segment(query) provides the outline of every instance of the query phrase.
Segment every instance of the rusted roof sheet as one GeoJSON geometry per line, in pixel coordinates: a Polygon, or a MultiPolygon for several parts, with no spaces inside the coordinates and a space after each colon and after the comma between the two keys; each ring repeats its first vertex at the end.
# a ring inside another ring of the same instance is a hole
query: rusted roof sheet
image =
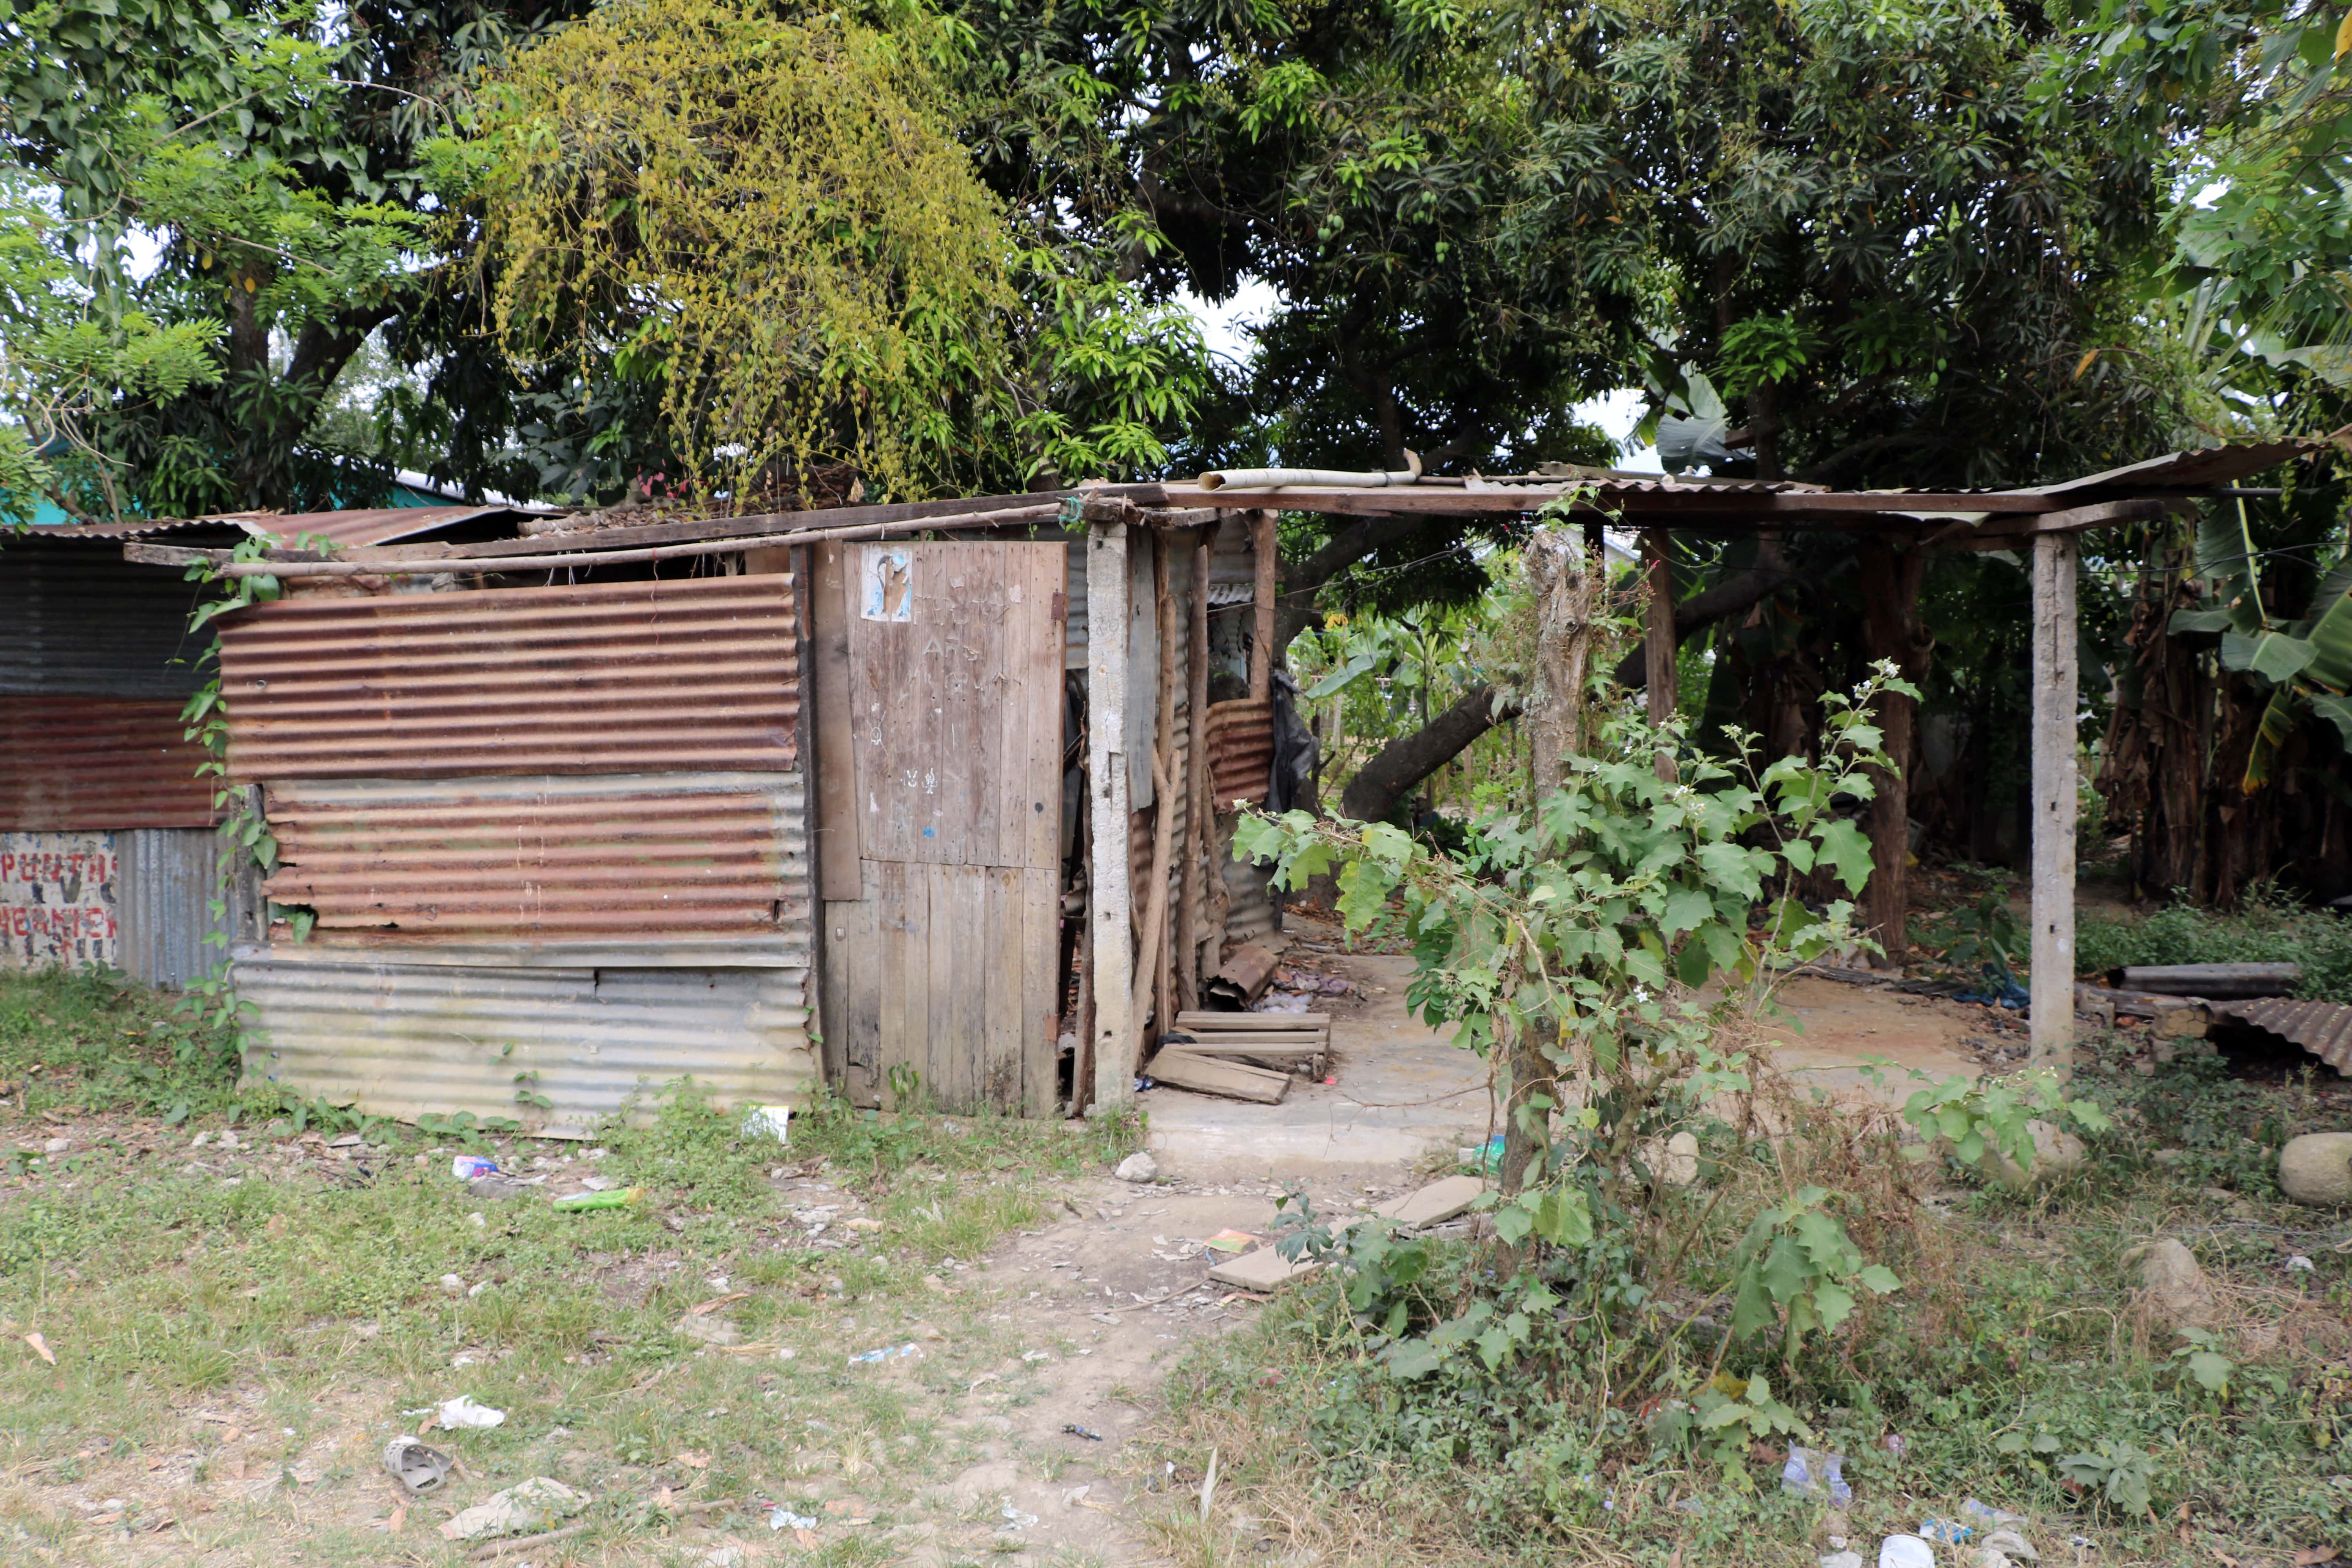
{"type": "Polygon", "coordinates": [[[1265,805],[1270,790],[1274,741],[1271,701],[1239,700],[1210,705],[1206,724],[1209,767],[1214,803],[1220,813],[1230,812],[1239,799],[1265,805]]]}
{"type": "Polygon", "coordinates": [[[121,541],[192,530],[233,528],[250,535],[289,545],[302,533],[320,536],[338,545],[379,545],[418,537],[478,520],[525,516],[530,509],[504,505],[359,509],[303,513],[254,511],[212,514],[198,517],[63,526],[44,530],[41,538],[121,541]]]}
{"type": "Polygon", "coordinates": [[[446,942],[708,935],[772,935],[788,927],[801,931],[803,953],[810,912],[800,775],[724,773],[431,781],[286,782],[270,785],[267,808],[282,864],[264,886],[273,904],[309,906],[318,916],[311,941],[397,948],[446,942]]]}
{"type": "Polygon", "coordinates": [[[2352,1076],[2352,1005],[2270,996],[2244,1002],[2216,1002],[2210,1005],[2213,1013],[2241,1020],[2294,1043],[2344,1076],[2352,1076]]]}
{"type": "Polygon", "coordinates": [[[253,607],[230,617],[222,633],[223,687],[230,718],[230,773],[239,779],[419,778],[517,773],[624,773],[728,770],[784,773],[797,766],[798,666],[792,578],[770,574],[344,599],[299,599],[253,607]]]}
{"type": "Polygon", "coordinates": [[[2326,444],[2313,440],[2231,443],[2197,450],[2180,452],[2042,487],[2028,493],[2056,495],[2110,489],[2131,492],[2195,489],[2231,484],[2321,448],[2326,444]]]}
{"type": "Polygon", "coordinates": [[[0,830],[49,831],[209,826],[214,820],[211,781],[196,777],[196,768],[207,759],[201,748],[184,740],[181,701],[0,693],[0,830]]]}
{"type": "Polygon", "coordinates": [[[631,965],[625,952],[593,967],[486,967],[422,963],[404,954],[336,954],[280,945],[240,957],[233,973],[238,997],[257,1009],[244,1058],[249,1076],[373,1114],[413,1121],[425,1112],[510,1118],[536,1134],[584,1138],[604,1120],[635,1109],[649,1111],[657,1091],[687,1076],[721,1105],[794,1103],[815,1087],[818,1072],[810,1046],[806,966],[695,969],[631,965]]]}

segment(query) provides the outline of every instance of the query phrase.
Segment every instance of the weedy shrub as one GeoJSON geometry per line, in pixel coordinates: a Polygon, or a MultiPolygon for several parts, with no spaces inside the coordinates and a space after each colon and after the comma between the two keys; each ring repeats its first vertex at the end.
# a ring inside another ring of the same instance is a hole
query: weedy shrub
{"type": "Polygon", "coordinates": [[[1605,1559],[1667,1533],[1723,1561],[1767,1561],[1825,1500],[1780,1493],[1774,1479],[1792,1443],[1836,1449],[1898,1529],[1906,1487],[2004,1485],[2011,1500],[2118,1525],[2202,1496],[2260,1496],[2252,1513],[2273,1521],[2335,1519],[2340,1504],[2295,1479],[2294,1424],[2263,1413],[2252,1373],[2218,1344],[2147,1345],[2146,1331],[2086,1299],[2126,1300],[2114,1225],[2063,1258],[1986,1255],[1989,1228],[2050,1201],[1991,1183],[1996,1154],[2030,1160],[2032,1120],[2074,1126],[2105,1153],[2149,1130],[2111,1124],[2107,1085],[2090,1095],[2047,1079],[1920,1084],[1905,1105],[1857,1110],[1790,1087],[1755,1047],[1778,974],[1797,959],[1856,942],[1848,903],[1801,901],[1823,879],[1857,892],[1869,872],[1867,844],[1831,802],[1867,797],[1879,737],[1868,715],[1884,677],[1833,703],[1818,756],[1756,765],[1744,736],[1728,763],[1692,754],[1679,731],[1622,720],[1531,818],[1480,818],[1466,856],[1446,856],[1389,827],[1258,816],[1238,837],[1237,852],[1273,858],[1290,886],[1332,872],[1350,926],[1398,910],[1419,963],[1408,1001],[1486,1056],[1507,1130],[1500,1183],[1476,1241],[1402,1234],[1378,1219],[1335,1226],[1301,1201],[1286,1203],[1281,1247],[1329,1266],[1249,1334],[1202,1355],[1173,1384],[1185,1429],[1230,1435],[1233,1485],[1264,1489],[1253,1509],[1286,1510],[1286,1489],[1375,1503],[1426,1532],[1419,1550],[1538,1558],[1570,1545],[1605,1559]],[[2185,1431],[2259,1436],[2259,1458],[2184,1458],[2185,1431]],[[1676,1170],[1675,1133],[1696,1133],[1698,1180],[1676,1170]],[[1983,1184],[1938,1197],[1954,1219],[1927,1217],[1930,1184],[1983,1184]],[[1659,782],[1653,754],[1673,754],[1678,782],[1659,782]]]}

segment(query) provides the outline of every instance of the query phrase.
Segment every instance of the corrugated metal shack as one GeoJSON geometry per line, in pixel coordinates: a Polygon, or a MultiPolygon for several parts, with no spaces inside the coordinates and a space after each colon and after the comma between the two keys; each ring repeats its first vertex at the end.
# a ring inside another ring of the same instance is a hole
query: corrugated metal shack
{"type": "MultiPolygon", "coordinates": [[[[1261,877],[1226,855],[1235,798],[1279,801],[1272,508],[1367,516],[1528,515],[1569,500],[1596,534],[1604,516],[1643,528],[1653,582],[1664,582],[1664,534],[1837,526],[1927,546],[2032,549],[2037,609],[2037,794],[2072,846],[2073,552],[2078,533],[2191,506],[2200,490],[2272,462],[2272,448],[2187,455],[2034,490],[1832,492],[1797,483],[1677,482],[1649,475],[1553,473],[1495,480],[1284,470],[1080,490],[740,518],[668,520],[641,510],[523,521],[520,537],[277,550],[267,563],[290,597],[229,619],[223,658],[230,773],[256,791],[285,849],[236,978],[260,1024],[249,1067],[298,1089],[413,1117],[426,1111],[510,1117],[535,1131],[578,1132],[632,1096],[690,1074],[726,1100],[789,1100],[823,1075],[855,1101],[890,1104],[918,1082],[942,1104],[1041,1113],[1129,1101],[1149,1030],[1192,1005],[1234,942],[1278,924],[1261,877]]],[[[2071,860],[2036,836],[2036,990],[2071,974],[2071,860]]],[[[1670,593],[1654,596],[1649,701],[1671,705],[1670,593]]],[[[220,553],[133,539],[131,562],[178,565],[220,553]]]]}
{"type": "MultiPolygon", "coordinates": [[[[514,537],[271,552],[288,596],[221,621],[230,781],[256,793],[280,849],[261,919],[235,945],[237,992],[257,1011],[247,1068],[303,1093],[401,1117],[466,1111],[566,1136],[686,1076],[725,1103],[792,1102],[823,1075],[856,1103],[889,1104],[918,1082],[937,1103],[1044,1114],[1086,1105],[1098,1075],[1078,1045],[1090,986],[1090,889],[1114,858],[1122,947],[1131,945],[1156,865],[1166,898],[1151,963],[1185,1006],[1233,941],[1271,938],[1277,922],[1263,876],[1225,855],[1234,799],[1266,799],[1273,752],[1268,670],[1250,658],[1272,616],[1252,517],[1205,510],[1152,520],[1164,548],[1120,551],[1113,581],[1100,580],[1101,528],[1064,527],[1065,497],[1048,494],[683,523],[624,513],[525,520],[514,537]],[[1090,733],[1164,735],[1157,784],[1152,752],[1088,760],[1090,733]],[[1088,813],[1087,778],[1116,774],[1121,801],[1115,837],[1088,813]],[[1114,687],[1096,691],[1108,625],[1114,687]]],[[[142,538],[125,553],[160,568],[221,554],[142,538]]]]}
{"type": "MultiPolygon", "coordinates": [[[[286,520],[265,514],[228,514],[172,522],[42,528],[0,537],[0,968],[108,963],[152,984],[178,985],[220,963],[224,955],[203,939],[234,929],[237,900],[216,920],[210,908],[217,890],[212,783],[196,775],[204,752],[185,739],[181,710],[205,677],[194,662],[204,644],[186,629],[202,591],[180,568],[125,561],[125,542],[169,540],[194,546],[226,546],[249,536],[292,537],[286,520]]],[[[304,529],[344,542],[373,545],[433,534],[458,540],[512,529],[508,508],[443,507],[329,513],[299,520],[304,529]]]]}

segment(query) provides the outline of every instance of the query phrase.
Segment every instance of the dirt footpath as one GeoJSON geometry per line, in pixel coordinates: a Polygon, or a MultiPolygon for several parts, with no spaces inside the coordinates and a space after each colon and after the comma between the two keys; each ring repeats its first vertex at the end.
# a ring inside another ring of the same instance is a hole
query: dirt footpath
{"type": "MultiPolygon", "coordinates": [[[[1189,1344],[1247,1321],[1259,1308],[1254,1297],[1207,1283],[1202,1242],[1230,1228],[1266,1237],[1285,1187],[1255,1182],[1178,1181],[1142,1186],[1105,1182],[1076,1197],[1085,1213],[1000,1247],[971,1281],[1000,1293],[995,1315],[1030,1324],[1040,1345],[1033,1376],[1017,1391],[992,1375],[975,1384],[960,1422],[977,1437],[982,1459],[955,1478],[949,1489],[951,1512],[968,1519],[983,1512],[1007,1521],[1000,1546],[1020,1542],[1049,1558],[1123,1565],[1168,1563],[1143,1518],[1166,1483],[1131,1446],[1144,1429],[1166,1373],[1189,1344]]],[[[1400,1170],[1381,1177],[1302,1182],[1320,1211],[1355,1212],[1421,1184],[1400,1170]]],[[[944,1564],[971,1544],[968,1537],[908,1561],[944,1564]]]]}

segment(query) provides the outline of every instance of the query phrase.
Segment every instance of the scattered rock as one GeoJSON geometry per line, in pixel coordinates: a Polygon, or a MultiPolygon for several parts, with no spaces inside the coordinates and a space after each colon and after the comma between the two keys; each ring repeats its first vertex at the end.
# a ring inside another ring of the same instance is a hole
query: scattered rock
{"type": "Polygon", "coordinates": [[[1659,1181],[1665,1186],[1675,1188],[1688,1188],[1696,1184],[1699,1177],[1699,1144],[1695,1133],[1686,1131],[1675,1133],[1665,1143],[1663,1157],[1653,1163],[1659,1181]]]}
{"type": "Polygon", "coordinates": [[[1819,1557],[1820,1568],[1864,1568],[1864,1560],[1860,1553],[1850,1551],[1846,1551],[1819,1557]]]}
{"type": "Polygon", "coordinates": [[[2034,1150],[2031,1169],[2022,1169],[1996,1151],[1993,1157],[2000,1178],[2015,1190],[2061,1178],[2083,1162],[2088,1152],[2082,1140],[2051,1123],[2036,1119],[2026,1123],[2034,1150]]]}
{"type": "Polygon", "coordinates": [[[1465,1212],[1486,1190],[1486,1182],[1478,1176],[1456,1175],[1442,1179],[1411,1194],[1379,1205],[1372,1213],[1391,1219],[1403,1227],[1417,1227],[1443,1223],[1465,1212]]]}
{"type": "Polygon", "coordinates": [[[1983,1544],[1986,1550],[2000,1552],[2007,1558],[2038,1562],[2039,1552],[2027,1539],[2015,1530],[2000,1529],[1988,1535],[1983,1544]]]}
{"type": "Polygon", "coordinates": [[[505,1201],[526,1194],[533,1189],[528,1183],[499,1174],[488,1174],[473,1178],[467,1184],[469,1194],[477,1198],[490,1201],[505,1201]]]}
{"type": "Polygon", "coordinates": [[[457,1514],[439,1527],[444,1538],[453,1541],[467,1541],[531,1532],[584,1510],[592,1500],[550,1477],[534,1477],[457,1514]]]}
{"type": "Polygon", "coordinates": [[[47,1139],[44,1147],[46,1153],[56,1154],[67,1152],[71,1147],[71,1139],[62,1136],[47,1139]]]}
{"type": "Polygon", "coordinates": [[[2123,1262],[2136,1270],[2143,1291],[2142,1307],[2151,1320],[2168,1328],[2210,1327],[2218,1309],[2212,1289],[2191,1250],[2176,1238],[2164,1237],[2126,1251],[2123,1262]]]}
{"type": "Polygon", "coordinates": [[[2277,1181],[2287,1197],[2298,1203],[2316,1206],[2334,1206],[2352,1202],[2352,1132],[2310,1133],[2290,1139],[2281,1152],[2277,1181]]]}
{"type": "Polygon", "coordinates": [[[732,1321],[719,1318],[688,1314],[678,1321],[674,1328],[680,1335],[717,1347],[728,1347],[743,1343],[742,1331],[732,1321]]]}
{"type": "Polygon", "coordinates": [[[1116,1168],[1113,1173],[1117,1180],[1137,1184],[1147,1184],[1158,1180],[1159,1171],[1156,1160],[1150,1152],[1139,1151],[1127,1157],[1116,1168]]]}
{"type": "Polygon", "coordinates": [[[744,1560],[742,1547],[730,1543],[707,1552],[701,1560],[706,1568],[739,1568],[744,1560]]]}
{"type": "Polygon", "coordinates": [[[1017,1482],[1018,1469],[1014,1460],[997,1460],[976,1465],[961,1473],[950,1485],[950,1495],[959,1509],[968,1509],[982,1500],[1011,1491],[1017,1482]]]}
{"type": "Polygon", "coordinates": [[[1253,1291],[1266,1292],[1318,1267],[1314,1262],[1303,1257],[1296,1262],[1284,1258],[1275,1247],[1263,1247],[1210,1270],[1208,1278],[1214,1282],[1253,1291]]]}

